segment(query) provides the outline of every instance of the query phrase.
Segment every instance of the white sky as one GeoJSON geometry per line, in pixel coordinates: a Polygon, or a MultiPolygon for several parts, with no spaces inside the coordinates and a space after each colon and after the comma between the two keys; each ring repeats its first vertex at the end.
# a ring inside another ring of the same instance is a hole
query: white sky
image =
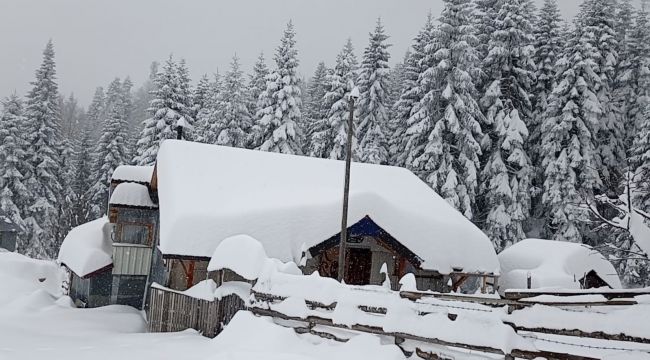
{"type": "MultiPolygon", "coordinates": [[[[96,86],[106,86],[116,76],[130,75],[137,86],[147,77],[150,61],[164,59],[171,53],[186,59],[193,79],[197,79],[203,74],[226,70],[233,54],[237,53],[246,71],[250,70],[259,52],[264,50],[269,66],[286,23],[291,18],[296,28],[301,74],[310,77],[318,61],[325,61],[330,67],[348,37],[352,38],[358,56],[367,44],[368,32],[373,30],[377,17],[381,17],[390,38],[391,63],[401,60],[412,39],[422,25],[429,10],[437,17],[442,7],[442,0],[170,0],[0,0],[0,98],[15,91],[25,95],[40,63],[43,47],[50,37],[54,41],[60,89],[66,95],[73,91],[85,106],[90,101],[96,86]]],[[[577,11],[580,0],[559,0],[564,17],[571,18],[577,11]]]]}

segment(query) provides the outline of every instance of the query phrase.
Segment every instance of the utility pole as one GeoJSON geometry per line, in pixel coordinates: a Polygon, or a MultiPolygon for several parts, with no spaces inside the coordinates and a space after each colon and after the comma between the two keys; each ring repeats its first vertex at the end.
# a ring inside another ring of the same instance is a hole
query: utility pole
{"type": "Polygon", "coordinates": [[[354,117],[354,110],[355,102],[359,97],[359,91],[357,87],[354,86],[349,96],[349,116],[347,130],[346,158],[345,171],[345,177],[343,199],[343,203],[339,251],[338,274],[339,283],[345,281],[345,262],[346,254],[347,232],[348,205],[349,199],[350,175],[352,156],[352,149],[354,117]]]}

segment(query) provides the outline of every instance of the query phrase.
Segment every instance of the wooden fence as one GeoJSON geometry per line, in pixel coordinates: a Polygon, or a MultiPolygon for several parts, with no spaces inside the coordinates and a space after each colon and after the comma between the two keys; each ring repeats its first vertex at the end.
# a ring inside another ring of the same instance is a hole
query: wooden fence
{"type": "Polygon", "coordinates": [[[196,330],[208,337],[215,337],[232,318],[236,312],[246,307],[242,299],[234,294],[210,301],[191,297],[182,293],[160,287],[152,286],[151,291],[148,330],[152,332],[175,332],[191,328],[196,330]]]}

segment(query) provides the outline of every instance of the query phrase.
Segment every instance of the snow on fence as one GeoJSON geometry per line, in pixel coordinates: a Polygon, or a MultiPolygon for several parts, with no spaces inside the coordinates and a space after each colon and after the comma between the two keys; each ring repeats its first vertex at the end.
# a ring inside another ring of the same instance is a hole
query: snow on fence
{"type": "Polygon", "coordinates": [[[232,318],[238,310],[246,308],[243,300],[236,294],[226,295],[220,298],[215,298],[211,300],[193,297],[185,293],[176,291],[154,284],[151,288],[151,292],[148,331],[153,332],[172,332],[190,329],[195,329],[207,337],[215,337],[232,318]]]}

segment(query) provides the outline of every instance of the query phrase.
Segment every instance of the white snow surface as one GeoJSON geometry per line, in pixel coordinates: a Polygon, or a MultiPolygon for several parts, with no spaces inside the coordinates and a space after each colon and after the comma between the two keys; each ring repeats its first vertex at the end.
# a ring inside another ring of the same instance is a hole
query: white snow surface
{"type": "Polygon", "coordinates": [[[58,260],[76,274],[81,277],[112,264],[112,243],[110,235],[110,225],[106,216],[78,226],[72,229],[65,238],[59,251],[58,260]]]}
{"type": "MultiPolygon", "coordinates": [[[[245,233],[259,240],[270,257],[300,263],[303,251],[326,240],[339,232],[344,172],[344,162],[172,140],[164,141],[158,154],[157,172],[160,213],[160,249],[165,254],[210,257],[220,242],[230,236],[245,233]]],[[[448,273],[454,268],[461,268],[466,272],[499,273],[499,263],[492,245],[487,236],[412,173],[404,168],[354,163],[351,170],[350,204],[348,224],[352,225],[367,215],[381,227],[422,259],[422,268],[448,273]]]]}
{"type": "Polygon", "coordinates": [[[650,228],[644,222],[644,218],[636,212],[632,212],[630,215],[630,222],[629,224],[630,232],[635,242],[639,247],[646,255],[650,256],[650,228]]]}
{"type": "Polygon", "coordinates": [[[112,180],[117,181],[126,181],[142,183],[150,183],[153,174],[154,166],[146,166],[124,165],[119,165],[114,171],[112,175],[112,180]]]}
{"type": "Polygon", "coordinates": [[[592,248],[583,244],[537,239],[525,239],[511,246],[500,253],[499,257],[502,272],[499,281],[500,292],[509,289],[525,289],[527,285],[527,273],[531,274],[531,287],[535,289],[545,288],[580,289],[579,280],[592,269],[606,282],[613,288],[622,288],[621,283],[616,271],[612,264],[598,252],[592,248]]]}
{"type": "Polygon", "coordinates": [[[247,235],[241,234],[229,237],[220,242],[213,254],[207,268],[208,271],[215,271],[225,269],[231,270],[248,280],[252,280],[257,279],[268,257],[261,243],[255,239],[247,235]]]}
{"type": "Polygon", "coordinates": [[[113,191],[110,199],[109,204],[114,205],[123,205],[139,207],[156,208],[157,206],[151,199],[147,186],[137,183],[129,182],[125,182],[117,185],[113,191]]]}

